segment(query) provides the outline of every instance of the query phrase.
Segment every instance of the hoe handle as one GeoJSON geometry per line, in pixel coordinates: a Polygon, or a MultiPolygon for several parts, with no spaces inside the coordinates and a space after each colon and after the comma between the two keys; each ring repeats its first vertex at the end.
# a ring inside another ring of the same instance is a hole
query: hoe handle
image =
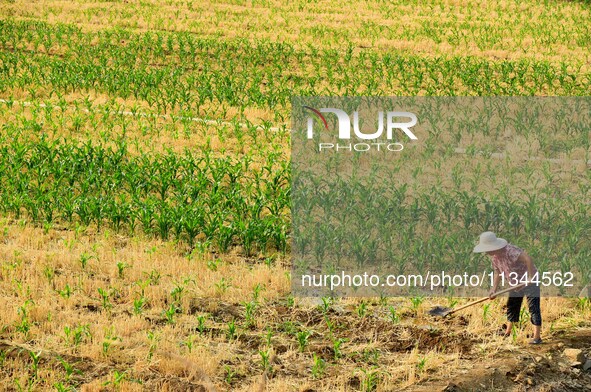
{"type": "MultiPolygon", "coordinates": [[[[454,313],[458,311],[469,307],[485,301],[489,299],[489,297],[485,297],[468,303],[464,305],[454,309],[451,311],[446,314],[449,314],[454,313]]],[[[521,283],[521,284],[504,289],[495,293],[494,296],[496,296],[504,294],[515,290],[525,286],[527,284],[525,283],[521,283]]]]}

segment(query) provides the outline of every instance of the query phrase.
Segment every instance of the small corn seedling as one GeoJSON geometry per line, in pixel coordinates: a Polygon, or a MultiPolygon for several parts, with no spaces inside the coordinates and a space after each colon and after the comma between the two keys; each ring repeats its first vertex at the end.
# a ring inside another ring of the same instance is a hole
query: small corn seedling
{"type": "Polygon", "coordinates": [[[322,304],[320,306],[322,313],[326,315],[330,309],[331,304],[332,306],[333,299],[329,297],[322,297],[321,300],[322,300],[322,304]]]}
{"type": "Polygon", "coordinates": [[[180,312],[182,312],[181,304],[185,287],[183,284],[178,283],[177,282],[175,286],[170,293],[172,299],[172,303],[177,307],[180,312]]]}
{"type": "Polygon", "coordinates": [[[160,284],[161,276],[160,272],[156,270],[153,270],[149,273],[148,278],[151,286],[156,286],[160,284]]]}
{"type": "Polygon", "coordinates": [[[265,336],[265,343],[267,348],[270,348],[272,345],[273,332],[271,328],[268,325],[267,330],[265,336]]]}
{"type": "Polygon", "coordinates": [[[113,306],[111,302],[111,298],[114,293],[114,291],[111,287],[108,291],[102,288],[98,288],[97,290],[99,294],[102,306],[105,311],[109,311],[111,310],[113,306]]]}
{"type": "Polygon", "coordinates": [[[66,284],[63,290],[58,290],[59,295],[63,298],[67,299],[70,298],[71,295],[73,291],[69,285],[70,284],[66,284]]]}
{"type": "Polygon", "coordinates": [[[30,330],[31,326],[28,316],[28,309],[30,305],[35,303],[30,299],[25,301],[25,302],[22,306],[18,307],[17,312],[21,318],[15,329],[23,334],[25,338],[27,338],[30,330]]]}
{"type": "Polygon", "coordinates": [[[123,381],[129,380],[128,379],[127,371],[122,372],[115,370],[112,375],[111,379],[103,383],[103,386],[111,386],[115,388],[121,387],[120,386],[123,381]]]}
{"type": "Polygon", "coordinates": [[[156,352],[160,338],[159,334],[158,336],[154,331],[147,331],[147,336],[149,344],[148,357],[148,361],[151,361],[153,357],[156,352]]]}
{"type": "Polygon", "coordinates": [[[263,372],[273,373],[272,372],[272,367],[270,361],[270,355],[271,351],[269,350],[259,350],[259,354],[261,357],[261,365],[263,372]]]}
{"type": "Polygon", "coordinates": [[[427,364],[427,358],[425,357],[419,357],[416,364],[416,368],[418,373],[422,373],[424,371],[427,364]]]}
{"type": "Polygon", "coordinates": [[[363,318],[367,315],[367,303],[364,301],[363,301],[357,306],[356,311],[358,317],[363,318]]]}
{"type": "Polygon", "coordinates": [[[297,340],[299,349],[300,352],[304,352],[304,351],[308,344],[309,338],[311,336],[311,332],[304,330],[297,332],[296,335],[297,340]]]}
{"type": "Polygon", "coordinates": [[[29,355],[32,361],[31,364],[31,369],[33,373],[32,379],[37,379],[38,375],[38,371],[39,363],[41,359],[41,355],[42,353],[41,351],[37,353],[33,352],[34,351],[29,351],[29,355]]]}
{"type": "Polygon", "coordinates": [[[311,370],[313,379],[318,379],[322,378],[325,372],[326,368],[326,361],[320,357],[315,353],[313,355],[313,364],[311,370]]]}
{"type": "Polygon", "coordinates": [[[115,335],[113,327],[112,327],[107,330],[102,345],[102,354],[104,357],[108,357],[110,349],[113,344],[117,342],[121,342],[122,338],[115,335]]]}
{"type": "Polygon", "coordinates": [[[205,333],[206,329],[206,323],[208,316],[209,315],[199,315],[195,318],[197,318],[197,329],[200,335],[202,335],[205,333]]]}
{"type": "Polygon", "coordinates": [[[333,337],[332,341],[333,345],[333,349],[334,359],[337,360],[343,357],[342,349],[342,345],[346,342],[346,340],[342,338],[338,338],[334,339],[333,337]]]}
{"type": "Polygon", "coordinates": [[[228,340],[231,341],[235,340],[237,337],[237,328],[236,324],[234,320],[232,320],[227,324],[227,328],[226,335],[228,340]]]}
{"type": "Polygon", "coordinates": [[[81,375],[83,373],[78,369],[76,368],[71,364],[59,356],[58,359],[63,368],[66,373],[66,381],[70,381],[73,374],[81,375]]]}
{"type": "Polygon", "coordinates": [[[249,301],[251,302],[247,302],[243,303],[243,304],[245,308],[245,327],[248,328],[256,325],[255,315],[257,304],[255,301],[249,301]]]}
{"type": "Polygon", "coordinates": [[[216,282],[215,285],[217,293],[220,295],[224,294],[231,286],[232,288],[231,282],[224,277],[222,277],[219,282],[216,282]]]}
{"type": "Polygon", "coordinates": [[[133,313],[136,315],[141,315],[146,305],[147,301],[145,297],[141,295],[141,297],[134,299],[133,306],[133,313]]]}
{"type": "Polygon", "coordinates": [[[225,365],[224,370],[224,380],[228,385],[232,385],[234,378],[236,375],[236,371],[233,370],[229,365],[225,365]]]}
{"type": "Polygon", "coordinates": [[[179,312],[179,308],[175,305],[177,304],[172,303],[168,308],[163,311],[164,315],[168,324],[174,324],[175,322],[174,318],[175,318],[176,313],[179,312]]]}
{"type": "Polygon", "coordinates": [[[213,258],[213,259],[207,261],[207,268],[211,271],[217,271],[221,263],[221,260],[217,258],[213,258]]]}
{"type": "Polygon", "coordinates": [[[72,386],[67,386],[60,382],[56,382],[58,383],[54,383],[53,386],[57,392],[73,392],[77,390],[72,386]]]}
{"type": "Polygon", "coordinates": [[[196,336],[192,334],[188,336],[186,340],[181,343],[181,344],[187,348],[188,353],[191,353],[195,342],[196,336]]]}
{"type": "Polygon", "coordinates": [[[131,268],[130,267],[127,263],[121,262],[117,262],[116,266],[117,266],[118,277],[121,279],[125,278],[124,277],[124,273],[125,269],[131,268]]]}
{"type": "Polygon", "coordinates": [[[423,303],[424,299],[423,297],[419,296],[415,297],[411,297],[410,299],[411,303],[411,308],[413,311],[413,312],[417,313],[420,306],[423,303]]]}
{"type": "Polygon", "coordinates": [[[358,372],[362,375],[361,379],[361,383],[360,387],[361,391],[368,392],[375,391],[378,386],[381,377],[380,370],[375,366],[373,366],[368,369],[358,369],[358,372]]]}
{"type": "Polygon", "coordinates": [[[88,253],[82,253],[80,256],[80,264],[82,269],[85,270],[88,264],[88,262],[94,258],[96,257],[88,253]]]}
{"type": "Polygon", "coordinates": [[[483,306],[483,311],[482,316],[483,322],[486,322],[489,314],[490,312],[490,303],[488,303],[483,306]]]}
{"type": "Polygon", "coordinates": [[[50,285],[54,286],[54,282],[53,282],[55,275],[55,270],[54,268],[50,266],[46,266],[43,271],[44,276],[46,277],[50,285]]]}
{"type": "Polygon", "coordinates": [[[400,316],[396,308],[392,306],[390,306],[389,309],[389,317],[392,323],[396,324],[400,322],[400,316]]]}
{"type": "Polygon", "coordinates": [[[66,341],[73,345],[71,346],[78,347],[85,339],[91,339],[92,337],[89,324],[84,324],[73,328],[69,326],[64,327],[64,330],[66,341]]]}
{"type": "Polygon", "coordinates": [[[265,290],[265,286],[260,283],[258,283],[254,286],[253,290],[252,299],[255,304],[258,303],[261,291],[263,291],[265,290]]]}

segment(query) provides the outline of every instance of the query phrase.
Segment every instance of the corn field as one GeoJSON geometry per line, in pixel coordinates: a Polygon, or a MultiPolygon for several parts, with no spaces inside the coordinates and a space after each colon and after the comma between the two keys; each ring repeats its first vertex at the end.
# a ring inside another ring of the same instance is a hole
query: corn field
{"type": "MultiPolygon", "coordinates": [[[[502,233],[523,246],[534,259],[540,271],[559,271],[576,273],[578,282],[572,287],[561,287],[553,293],[576,295],[589,282],[591,249],[585,240],[591,233],[589,195],[591,184],[588,168],[591,164],[590,135],[591,123],[588,118],[576,114],[590,112],[587,98],[574,99],[512,97],[419,99],[402,97],[361,103],[354,99],[304,98],[294,99],[292,205],[294,249],[294,276],[321,271],[327,274],[342,270],[359,273],[370,271],[382,275],[440,271],[476,274],[489,268],[489,260],[466,251],[473,247],[475,235],[487,231],[502,233]],[[346,108],[358,104],[361,112],[377,113],[379,107],[401,107],[419,114],[424,124],[413,127],[420,139],[415,143],[409,142],[401,152],[375,151],[358,152],[342,151],[317,152],[318,141],[347,144],[328,131],[312,141],[304,139],[306,116],[298,117],[303,106],[346,108]],[[455,150],[458,145],[465,147],[462,154],[455,150]]],[[[315,287],[305,291],[297,278],[293,280],[293,290],[304,295],[316,294],[315,287]]],[[[331,295],[327,287],[321,293],[331,295]]]]}
{"type": "MultiPolygon", "coordinates": [[[[435,383],[458,377],[460,369],[475,368],[473,378],[510,363],[523,348],[529,326],[527,308],[508,341],[491,334],[506,320],[501,300],[471,308],[453,321],[427,319],[425,309],[439,300],[451,307],[464,303],[462,298],[389,297],[379,292],[368,298],[300,298],[293,295],[292,279],[305,267],[291,260],[298,253],[310,254],[319,271],[327,272],[336,259],[361,269],[375,260],[390,260],[396,273],[452,263],[471,273],[488,267],[489,261],[470,253],[479,232],[491,229],[528,250],[539,268],[575,269],[582,277],[590,277],[591,139],[585,120],[586,101],[559,110],[552,128],[536,127],[535,117],[546,108],[530,105],[514,123],[500,121],[482,129],[482,117],[469,124],[440,123],[391,161],[387,179],[365,183],[375,168],[361,155],[348,162],[330,160],[328,170],[346,169],[363,179],[356,189],[330,176],[306,175],[318,168],[316,157],[307,157],[294,169],[292,126],[292,97],[531,96],[587,96],[591,88],[589,4],[579,1],[391,1],[247,0],[38,1],[10,0],[0,2],[0,389],[10,391],[175,391],[179,390],[354,391],[443,389],[435,383]],[[327,229],[337,218],[348,222],[341,234],[353,240],[344,244],[327,229]],[[358,209],[359,195],[372,205],[366,210],[358,209]],[[377,242],[376,232],[388,234],[377,242]]],[[[589,341],[571,331],[589,329],[589,299],[543,298],[543,337],[567,344],[589,341]]],[[[517,377],[501,387],[531,387],[517,377]]],[[[568,378],[549,367],[547,380],[568,378]]],[[[465,390],[480,390],[482,384],[469,379],[465,390]]],[[[529,351],[528,358],[546,354],[529,351]]],[[[424,121],[437,124],[437,115],[424,121]]]]}

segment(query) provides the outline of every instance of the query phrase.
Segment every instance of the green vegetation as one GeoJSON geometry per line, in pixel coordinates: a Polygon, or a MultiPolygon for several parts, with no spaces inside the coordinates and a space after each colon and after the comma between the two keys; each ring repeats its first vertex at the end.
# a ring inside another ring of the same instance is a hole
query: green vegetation
{"type": "MultiPolygon", "coordinates": [[[[367,96],[588,95],[591,88],[589,9],[587,2],[481,1],[467,4],[447,1],[258,1],[37,1],[12,0],[0,3],[0,376],[0,389],[73,391],[111,388],[131,391],[213,389],[261,390],[261,375],[269,390],[286,390],[294,386],[318,390],[376,390],[388,385],[397,390],[433,377],[447,377],[467,363],[478,367],[477,349],[504,358],[507,344],[523,344],[527,319],[515,326],[512,341],[490,337],[490,329],[503,321],[501,301],[463,313],[461,328],[426,318],[422,311],[434,301],[423,297],[364,300],[323,298],[311,304],[290,295],[290,255],[317,240],[315,258],[350,257],[359,265],[387,250],[376,246],[374,255],[358,245],[339,255],[340,243],[321,229],[293,244],[292,186],[300,179],[291,171],[290,132],[292,96],[367,96]]],[[[486,135],[481,129],[448,127],[427,137],[391,168],[397,179],[387,191],[392,208],[375,215],[391,235],[390,249],[403,249],[415,269],[442,260],[476,270],[484,261],[466,256],[480,230],[490,229],[509,234],[529,251],[541,268],[548,259],[564,268],[589,266],[589,239],[590,139],[588,129],[555,128],[552,133],[523,126],[506,135],[502,126],[486,135]],[[532,233],[552,228],[557,235],[539,236],[532,233]]],[[[544,298],[544,334],[552,337],[588,322],[590,302],[544,298]]],[[[334,187],[329,201],[303,207],[355,213],[354,206],[343,205],[345,187],[334,187]]],[[[408,267],[399,253],[386,254],[402,269],[408,267]]],[[[358,214],[359,231],[376,223],[358,214]]],[[[327,178],[310,189],[323,196],[327,178]]],[[[464,303],[448,292],[450,306],[464,303]]],[[[378,183],[369,193],[384,194],[378,183]]]]}

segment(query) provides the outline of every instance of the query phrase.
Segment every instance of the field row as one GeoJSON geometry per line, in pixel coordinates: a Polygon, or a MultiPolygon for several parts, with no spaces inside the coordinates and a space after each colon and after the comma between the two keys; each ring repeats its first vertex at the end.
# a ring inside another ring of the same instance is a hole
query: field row
{"type": "Polygon", "coordinates": [[[209,38],[199,38],[183,33],[133,33],[122,30],[107,30],[96,33],[86,33],[70,25],[51,25],[40,22],[2,21],[0,89],[6,91],[18,91],[28,97],[46,98],[50,92],[87,94],[98,93],[143,101],[161,113],[180,110],[194,115],[217,106],[238,108],[240,112],[249,107],[273,109],[276,113],[270,120],[281,122],[287,121],[290,97],[318,95],[459,95],[586,95],[591,85],[589,73],[573,67],[572,63],[552,64],[546,61],[519,60],[492,61],[475,57],[444,56],[432,58],[390,53],[362,52],[354,56],[351,50],[344,57],[337,50],[312,48],[304,52],[287,43],[253,42],[245,40],[222,41],[209,38]],[[44,91],[33,86],[46,86],[44,91]]]}
{"type": "Polygon", "coordinates": [[[368,48],[381,52],[398,51],[426,56],[463,55],[467,52],[489,59],[551,59],[555,62],[580,60],[589,49],[590,39],[588,23],[589,9],[585,2],[574,2],[553,1],[541,3],[533,1],[515,3],[510,1],[492,2],[485,1],[467,2],[443,0],[433,1],[346,1],[335,8],[330,2],[301,0],[288,3],[275,0],[251,1],[203,1],[198,3],[172,0],[163,3],[155,0],[123,3],[113,2],[107,4],[79,1],[66,5],[59,1],[47,0],[33,4],[18,0],[1,6],[2,14],[18,18],[42,20],[53,23],[58,22],[75,23],[89,32],[116,27],[141,31],[175,31],[189,33],[201,37],[214,37],[218,40],[245,39],[292,42],[300,48],[313,47],[336,49],[345,52],[348,47],[363,51],[368,48]],[[547,11],[549,4],[553,10],[547,11]]]}
{"type": "Polygon", "coordinates": [[[268,155],[288,155],[289,143],[289,130],[285,127],[272,127],[269,121],[250,121],[246,118],[237,116],[225,121],[176,115],[164,115],[135,106],[129,107],[112,99],[104,102],[88,97],[81,99],[54,98],[46,100],[22,101],[8,99],[0,101],[0,118],[4,132],[33,140],[44,137],[48,140],[65,139],[82,143],[92,140],[115,147],[118,140],[124,139],[128,141],[128,152],[134,154],[151,152],[158,153],[174,152],[182,154],[186,148],[195,151],[203,149],[210,150],[217,156],[250,154],[257,161],[266,160],[268,155]]]}
{"type": "Polygon", "coordinates": [[[91,143],[75,144],[57,140],[12,140],[12,133],[2,139],[0,169],[13,175],[3,178],[0,196],[2,211],[18,219],[23,214],[46,228],[62,223],[104,226],[131,233],[138,230],[164,238],[177,238],[194,247],[196,241],[210,241],[221,253],[239,245],[246,255],[273,250],[286,251],[293,218],[296,251],[302,254],[311,252],[319,263],[340,258],[356,260],[358,266],[382,260],[398,260],[397,269],[406,270],[410,264],[420,268],[424,264],[439,268],[446,264],[474,272],[483,266],[466,256],[474,241],[474,233],[490,229],[513,234],[514,240],[530,246],[541,267],[576,271],[588,277],[587,260],[591,252],[584,239],[591,235],[591,225],[580,217],[589,216],[588,187],[569,193],[569,183],[555,185],[549,176],[536,193],[506,191],[500,186],[497,191],[461,191],[462,177],[471,173],[452,172],[452,189],[432,182],[421,187],[400,186],[396,177],[368,184],[318,178],[315,173],[299,171],[294,179],[295,188],[293,217],[288,216],[290,204],[289,168],[280,157],[270,155],[260,168],[254,166],[250,154],[235,158],[212,157],[212,151],[204,150],[197,153],[129,155],[124,138],[113,148],[91,143]],[[354,238],[359,244],[330,241],[336,230],[344,238],[354,238]],[[559,231],[560,237],[546,235],[559,231]],[[363,231],[367,236],[355,235],[363,231]]]}
{"type": "Polygon", "coordinates": [[[16,139],[7,143],[3,136],[0,163],[0,171],[13,174],[3,178],[0,194],[2,211],[18,218],[24,212],[36,223],[50,225],[59,220],[66,222],[78,221],[84,225],[95,224],[99,228],[107,223],[115,229],[133,232],[140,227],[145,233],[156,234],[166,239],[172,236],[193,245],[196,239],[214,241],[218,249],[224,252],[236,244],[242,245],[246,254],[269,248],[285,251],[287,247],[289,200],[289,173],[287,162],[271,154],[261,167],[251,167],[252,159],[248,154],[237,158],[222,157],[214,158],[207,149],[201,153],[167,154],[129,156],[124,138],[120,140],[117,148],[107,147],[89,141],[79,145],[57,140],[50,142],[42,138],[38,141],[16,139]]]}
{"type": "Polygon", "coordinates": [[[555,271],[572,272],[577,275],[577,292],[590,280],[591,267],[588,261],[591,256],[591,248],[586,240],[591,234],[591,223],[586,219],[591,213],[591,206],[582,195],[568,194],[560,198],[545,197],[542,193],[530,194],[525,191],[520,194],[509,194],[492,189],[486,192],[449,191],[436,186],[415,194],[407,185],[398,186],[393,182],[369,183],[347,179],[315,178],[316,173],[297,170],[293,175],[293,204],[292,213],[294,268],[298,271],[321,271],[329,273],[332,268],[359,271],[371,270],[382,273],[420,273],[428,270],[475,274],[487,269],[490,262],[485,258],[471,253],[477,234],[489,230],[501,233],[530,253],[541,271],[555,271]]]}

